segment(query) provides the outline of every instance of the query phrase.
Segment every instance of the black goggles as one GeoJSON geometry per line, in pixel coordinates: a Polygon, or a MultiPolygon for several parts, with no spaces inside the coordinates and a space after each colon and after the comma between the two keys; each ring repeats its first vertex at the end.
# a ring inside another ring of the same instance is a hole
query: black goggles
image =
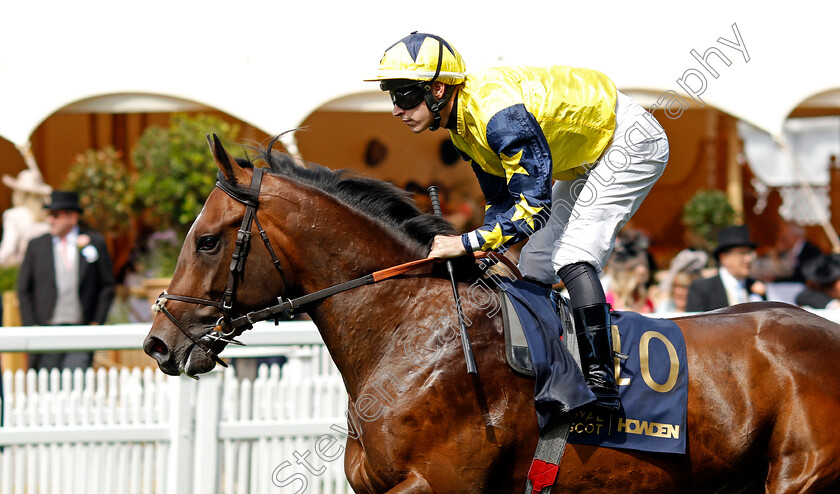
{"type": "Polygon", "coordinates": [[[423,102],[426,91],[425,89],[426,85],[413,85],[415,86],[410,86],[393,89],[389,91],[393,104],[398,107],[404,110],[409,110],[414,108],[423,102]]]}

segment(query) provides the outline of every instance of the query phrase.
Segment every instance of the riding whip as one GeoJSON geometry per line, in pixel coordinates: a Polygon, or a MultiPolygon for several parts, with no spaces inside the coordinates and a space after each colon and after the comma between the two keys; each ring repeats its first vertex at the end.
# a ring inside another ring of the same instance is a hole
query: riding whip
{"type": "MultiPolygon", "coordinates": [[[[461,304],[454,272],[453,264],[451,260],[446,260],[446,265],[450,278],[453,290],[459,321],[459,329],[467,367],[467,372],[474,375],[478,373],[475,361],[461,308],[461,304]]],[[[438,188],[435,186],[429,186],[428,191],[432,204],[433,210],[436,216],[443,217],[438,195],[438,188]]]]}

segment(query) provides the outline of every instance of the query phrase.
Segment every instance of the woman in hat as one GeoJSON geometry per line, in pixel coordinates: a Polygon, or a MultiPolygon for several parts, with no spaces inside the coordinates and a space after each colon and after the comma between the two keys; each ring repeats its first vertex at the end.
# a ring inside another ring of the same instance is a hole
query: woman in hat
{"type": "Polygon", "coordinates": [[[808,307],[816,309],[840,309],[840,254],[830,254],[817,257],[805,263],[802,270],[806,280],[806,288],[798,294],[795,300],[796,304],[802,307],[808,307]]]}
{"type": "Polygon", "coordinates": [[[703,251],[696,251],[689,249],[684,249],[672,259],[668,270],[658,286],[660,297],[655,301],[656,307],[655,312],[659,314],[685,312],[689,288],[692,283],[702,277],[702,271],[708,263],[708,254],[703,251]]]}
{"type": "Polygon", "coordinates": [[[12,189],[12,203],[13,207],[4,211],[2,218],[3,234],[0,243],[0,265],[4,266],[20,264],[29,241],[49,231],[49,226],[45,220],[44,204],[46,199],[51,194],[51,187],[45,184],[37,171],[27,169],[22,171],[14,178],[8,175],[2,175],[3,183],[12,189]]]}
{"type": "Polygon", "coordinates": [[[655,307],[649,295],[648,286],[651,270],[646,249],[643,242],[622,239],[621,243],[617,241],[615,249],[608,262],[606,271],[610,276],[611,280],[605,292],[606,300],[614,310],[621,310],[642,313],[652,313],[655,307]]]}

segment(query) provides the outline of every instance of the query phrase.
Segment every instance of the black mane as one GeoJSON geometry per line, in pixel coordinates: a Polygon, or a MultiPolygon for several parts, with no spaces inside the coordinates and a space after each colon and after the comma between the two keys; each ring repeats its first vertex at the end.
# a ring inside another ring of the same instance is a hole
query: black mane
{"type": "MultiPolygon", "coordinates": [[[[385,181],[351,175],[348,170],[332,170],[322,166],[308,163],[306,167],[300,165],[292,157],[272,150],[276,138],[265,148],[251,148],[259,153],[258,160],[266,164],[265,171],[316,188],[387,226],[401,237],[417,244],[427,252],[435,235],[442,234],[456,234],[454,228],[442,218],[421,212],[416,206],[409,193],[385,181]]],[[[245,196],[249,195],[249,184],[238,184],[232,186],[245,196]]],[[[245,159],[236,159],[241,167],[254,167],[253,162],[250,157],[245,159]]],[[[225,178],[219,173],[220,181],[225,178]]]]}

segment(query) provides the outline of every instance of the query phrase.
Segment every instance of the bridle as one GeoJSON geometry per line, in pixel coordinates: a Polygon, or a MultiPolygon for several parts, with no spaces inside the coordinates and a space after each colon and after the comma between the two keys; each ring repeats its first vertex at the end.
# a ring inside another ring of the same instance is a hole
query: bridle
{"type": "MultiPolygon", "coordinates": [[[[292,299],[277,297],[277,304],[233,318],[233,305],[238,280],[242,277],[251,242],[251,226],[255,224],[285,287],[290,286],[277,254],[258,218],[259,195],[263,177],[263,168],[254,167],[252,181],[247,193],[235,187],[220,173],[215,185],[232,198],[247,207],[236,237],[236,241],[230,264],[227,285],[220,301],[161,292],[152,308],[153,312],[161,312],[186,336],[218,364],[227,367],[226,363],[219,358],[213,346],[221,343],[223,349],[226,344],[244,345],[236,337],[260,321],[274,320],[277,325],[280,319],[289,319],[303,307],[309,304],[351,289],[380,281],[412,270],[441,259],[427,257],[378,271],[292,299]],[[214,326],[198,339],[166,308],[167,300],[172,300],[217,308],[222,314],[214,326]]],[[[519,270],[504,256],[492,257],[490,253],[477,252],[475,257],[488,258],[505,263],[516,274],[519,270]]]]}
{"type": "MultiPolygon", "coordinates": [[[[260,235],[285,286],[289,286],[288,282],[279,259],[265,231],[262,227],[256,214],[259,204],[259,196],[263,175],[263,168],[254,167],[252,181],[248,191],[245,195],[220,175],[215,185],[232,198],[246,206],[246,210],[238,232],[230,264],[227,285],[220,300],[213,300],[174,294],[170,294],[165,291],[159,296],[152,308],[153,312],[161,312],[185,335],[196,345],[222,366],[227,366],[211,348],[216,343],[243,345],[234,337],[253,327],[253,323],[271,318],[255,319],[249,316],[232,319],[232,310],[238,281],[242,275],[250,247],[252,224],[256,224],[260,235]],[[184,326],[165,306],[167,300],[173,300],[200,305],[214,307],[221,311],[222,315],[211,330],[200,338],[193,336],[184,326]]],[[[291,317],[292,311],[281,311],[287,318],[291,317]]],[[[280,314],[275,316],[278,321],[280,314]]]]}

